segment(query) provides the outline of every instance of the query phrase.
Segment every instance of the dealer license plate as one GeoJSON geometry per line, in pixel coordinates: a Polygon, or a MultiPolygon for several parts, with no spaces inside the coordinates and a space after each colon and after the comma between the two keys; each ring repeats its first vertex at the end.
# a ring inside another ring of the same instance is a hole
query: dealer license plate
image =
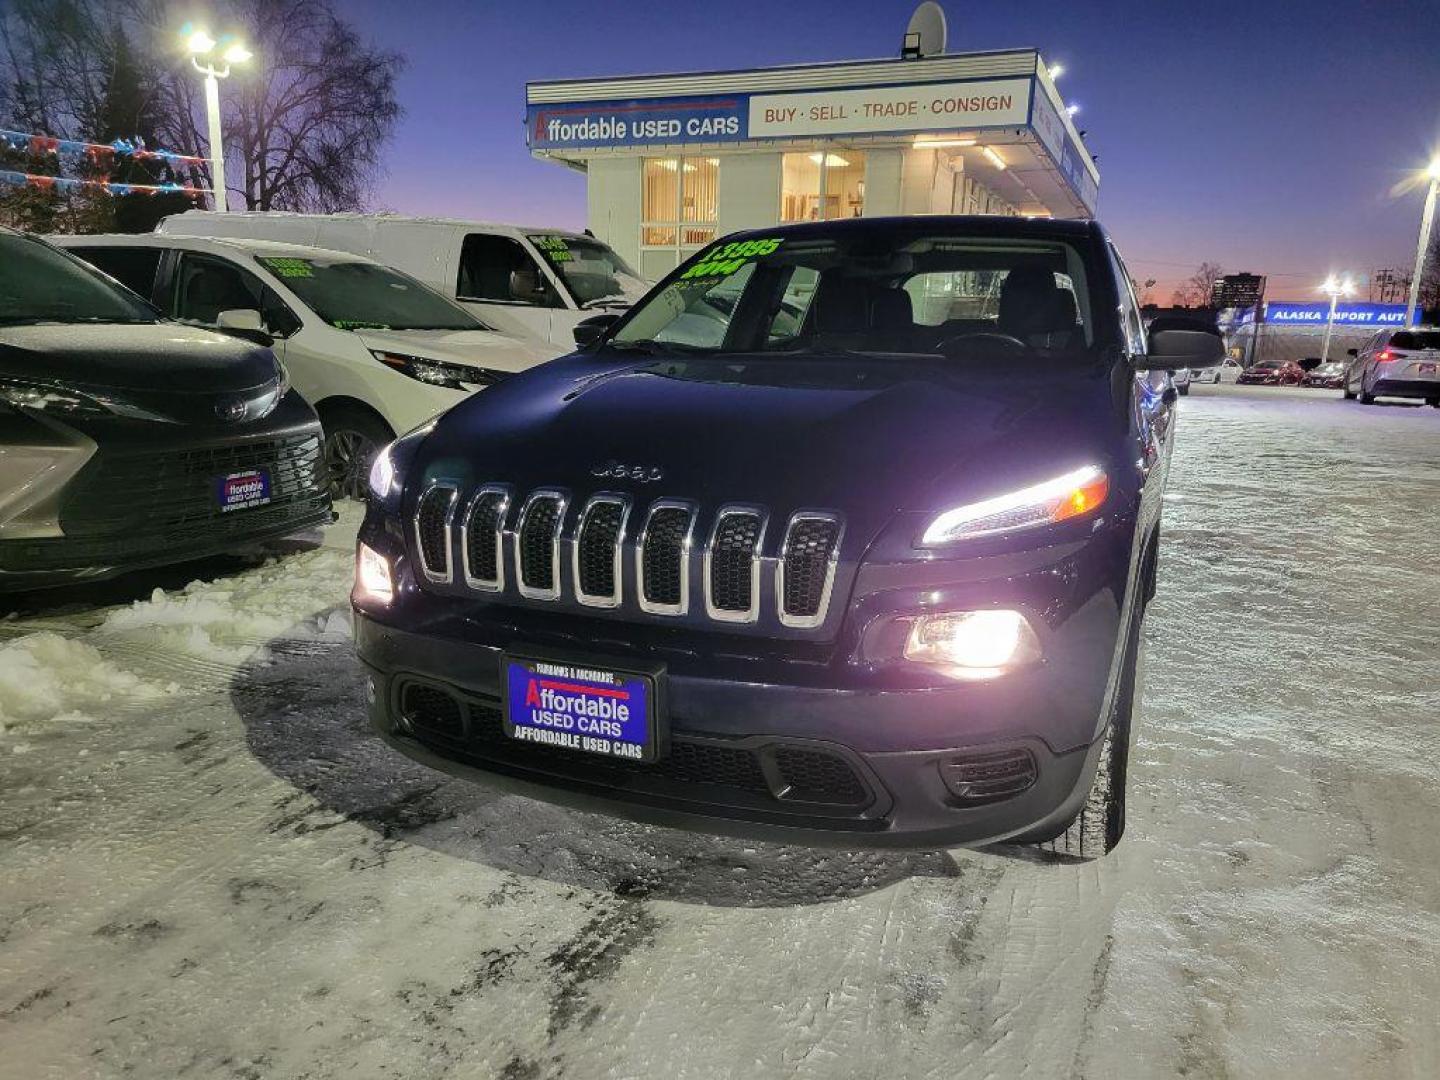
{"type": "Polygon", "coordinates": [[[660,672],[638,673],[577,660],[560,660],[506,655],[502,657],[503,719],[505,734],[518,741],[602,757],[632,761],[654,761],[661,755],[660,672]]]}
{"type": "Polygon", "coordinates": [[[268,470],[258,469],[230,474],[217,478],[216,484],[218,501],[222,512],[226,512],[268,504],[271,500],[271,480],[268,470]]]}

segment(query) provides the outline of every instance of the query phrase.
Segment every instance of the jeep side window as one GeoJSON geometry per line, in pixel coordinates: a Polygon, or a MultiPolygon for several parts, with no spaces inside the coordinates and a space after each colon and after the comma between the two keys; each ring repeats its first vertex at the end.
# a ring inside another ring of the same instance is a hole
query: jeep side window
{"type": "Polygon", "coordinates": [[[1119,310],[1126,350],[1129,355],[1140,355],[1148,351],[1143,321],[1128,271],[1113,244],[1106,243],[1120,299],[1119,310]]]}
{"type": "Polygon", "coordinates": [[[509,237],[484,233],[470,233],[463,240],[458,276],[456,298],[462,300],[528,304],[534,306],[559,308],[565,306],[557,291],[535,261],[519,242],[509,237]]]}

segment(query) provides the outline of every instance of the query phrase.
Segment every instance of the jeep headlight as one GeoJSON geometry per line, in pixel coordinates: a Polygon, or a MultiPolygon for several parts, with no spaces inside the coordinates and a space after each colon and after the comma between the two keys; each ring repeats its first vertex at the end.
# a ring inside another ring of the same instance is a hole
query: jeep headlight
{"type": "Polygon", "coordinates": [[[946,511],[935,518],[925,530],[920,542],[925,547],[939,546],[973,538],[990,537],[1057,523],[1089,514],[1103,504],[1109,492],[1108,476],[1098,465],[1088,465],[1049,481],[993,498],[965,505],[946,511]]]}

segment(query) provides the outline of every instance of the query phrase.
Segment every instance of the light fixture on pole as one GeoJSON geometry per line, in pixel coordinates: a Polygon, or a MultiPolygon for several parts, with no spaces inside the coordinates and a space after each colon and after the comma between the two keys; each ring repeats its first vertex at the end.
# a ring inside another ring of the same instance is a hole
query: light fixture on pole
{"type": "Polygon", "coordinates": [[[229,76],[232,65],[244,63],[251,59],[252,53],[239,41],[227,36],[218,41],[202,28],[193,28],[187,24],[180,33],[195,69],[205,76],[205,93],[209,135],[209,146],[212,165],[212,208],[220,212],[227,211],[226,188],[218,90],[218,80],[229,76]]]}
{"type": "Polygon", "coordinates": [[[1320,291],[1328,295],[1330,300],[1325,333],[1323,341],[1321,363],[1327,362],[1337,303],[1340,297],[1352,295],[1354,291],[1354,284],[1348,275],[1338,280],[1332,273],[1320,287],[1320,291]]]}
{"type": "Polygon", "coordinates": [[[1440,188],[1440,156],[1436,156],[1430,163],[1424,174],[1428,181],[1428,189],[1423,211],[1417,247],[1416,260],[1408,294],[1406,313],[1406,326],[1416,326],[1420,283],[1425,267],[1425,261],[1436,208],[1437,192],[1440,188]]]}

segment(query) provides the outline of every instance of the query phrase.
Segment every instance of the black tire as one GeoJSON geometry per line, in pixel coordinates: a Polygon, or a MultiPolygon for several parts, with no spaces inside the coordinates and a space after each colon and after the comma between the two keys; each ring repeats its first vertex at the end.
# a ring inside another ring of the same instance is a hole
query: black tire
{"type": "MultiPolygon", "coordinates": [[[[1123,837],[1126,821],[1126,803],[1129,756],[1141,626],[1144,612],[1143,606],[1128,636],[1121,678],[1104,735],[1095,776],[1086,799],[1075,818],[1059,833],[1040,840],[1022,836],[1010,842],[1032,845],[1049,856],[1072,859],[1095,859],[1113,850],[1123,837]]],[[[1142,604],[1146,606],[1154,594],[1158,557],[1158,527],[1142,574],[1142,604]]]]}
{"type": "Polygon", "coordinates": [[[1357,397],[1361,405],[1373,405],[1375,402],[1375,396],[1365,391],[1363,381],[1362,382],[1357,397]]]}
{"type": "Polygon", "coordinates": [[[1344,400],[1354,400],[1356,396],[1349,387],[1348,381],[1342,384],[1342,396],[1344,400]]]}
{"type": "Polygon", "coordinates": [[[1190,385],[1189,383],[1177,387],[1178,393],[1182,396],[1187,396],[1190,392],[1190,385]]]}
{"type": "Polygon", "coordinates": [[[360,406],[337,404],[319,409],[324,435],[323,465],[327,476],[332,501],[344,498],[364,499],[367,493],[369,472],[376,452],[395,437],[393,430],[377,415],[360,406]]]}
{"type": "Polygon", "coordinates": [[[1426,398],[1425,403],[1431,407],[1440,408],[1440,397],[1426,398]]]}

